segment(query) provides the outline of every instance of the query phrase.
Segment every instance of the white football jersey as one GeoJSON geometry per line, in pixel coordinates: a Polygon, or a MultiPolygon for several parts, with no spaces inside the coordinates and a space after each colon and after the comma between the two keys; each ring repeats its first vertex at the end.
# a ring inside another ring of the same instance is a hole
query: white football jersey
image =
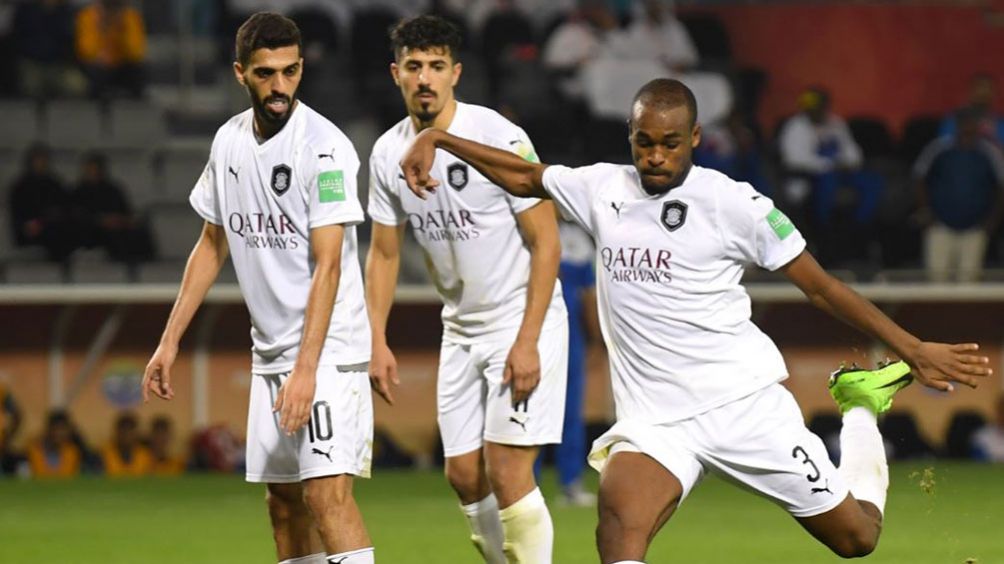
{"type": "Polygon", "coordinates": [[[291,370],[299,350],[311,280],[315,266],[310,245],[310,229],[341,223],[345,228],[339,285],[326,339],[319,361],[321,366],[357,364],[370,360],[371,341],[357,251],[358,245],[355,227],[364,218],[357,192],[358,157],[349,139],[335,125],[300,101],[283,129],[260,145],[253,132],[253,113],[250,109],[233,117],[217,131],[205,170],[190,195],[191,206],[207,221],[224,227],[240,287],[252,318],[253,372],[262,374],[279,373],[291,370]]]}
{"type": "MultiPolygon", "coordinates": [[[[412,121],[407,117],[380,137],[373,148],[370,164],[370,190],[368,211],[374,222],[395,226],[407,223],[424,251],[431,276],[444,305],[442,317],[446,337],[456,342],[465,343],[491,334],[518,329],[523,317],[530,270],[530,252],[518,228],[516,215],[538,204],[541,200],[516,198],[506,193],[466,163],[443,150],[437,150],[430,176],[440,181],[440,187],[424,201],[409,190],[399,165],[400,160],[416,135],[412,121]]],[[[453,135],[514,152],[529,160],[537,161],[532,145],[522,129],[489,108],[457,102],[456,113],[447,131],[453,135]]],[[[544,328],[553,327],[566,315],[560,285],[556,282],[544,328]]]]}
{"type": "Polygon", "coordinates": [[[596,266],[600,322],[609,353],[617,419],[639,418],[656,423],[682,420],[741,397],[787,377],[786,367],[775,343],[752,323],[750,298],[740,282],[745,266],[752,263],[774,271],[797,257],[805,249],[805,241],[786,216],[748,184],[736,182],[718,172],[693,165],[684,183],[664,194],[650,197],[642,188],[634,166],[599,164],[581,168],[548,166],[542,183],[564,213],[592,234],[596,243],[596,266]]]}

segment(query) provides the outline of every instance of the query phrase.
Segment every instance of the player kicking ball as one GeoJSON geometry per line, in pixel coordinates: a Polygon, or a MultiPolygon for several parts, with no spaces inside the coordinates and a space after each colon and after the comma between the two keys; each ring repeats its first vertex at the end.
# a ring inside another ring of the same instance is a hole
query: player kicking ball
{"type": "Polygon", "coordinates": [[[902,329],[872,304],[826,273],[808,252],[802,235],[768,198],[718,172],[692,165],[692,151],[700,141],[696,102],[690,90],[677,80],[656,79],[643,86],[633,101],[629,126],[633,165],[598,164],[575,169],[527,162],[508,153],[432,129],[419,135],[400,164],[409,185],[418,196],[443,189],[429,174],[436,148],[455,154],[514,196],[552,198],[565,215],[582,225],[596,239],[600,322],[609,352],[617,422],[593,444],[589,462],[601,471],[597,544],[603,564],[642,562],[653,537],[707,472],[712,472],[763,495],[787,510],[807,531],[841,557],[856,557],[870,554],[878,543],[888,483],[887,464],[875,416],[889,408],[894,393],[915,379],[934,389],[951,391],[953,381],[975,387],[978,379],[991,373],[976,344],[954,345],[924,342],[902,329]],[[841,468],[832,466],[821,440],[806,429],[795,398],[779,383],[788,373],[777,346],[750,321],[750,299],[740,282],[746,264],[783,272],[816,306],[887,344],[903,361],[873,371],[855,370],[834,373],[829,386],[843,413],[841,468]]]}
{"type": "Polygon", "coordinates": [[[537,159],[524,131],[490,109],[456,101],[453,92],[463,68],[457,59],[461,35],[452,24],[438,17],[422,16],[400,22],[390,34],[395,56],[390,71],[402,94],[408,115],[378,139],[371,154],[369,212],[374,222],[366,269],[366,292],[373,333],[372,384],[389,402],[396,379],[396,362],[386,340],[386,324],[395,289],[404,230],[409,229],[424,252],[429,273],[444,304],[442,318],[444,327],[437,380],[437,416],[445,454],[446,477],[458,496],[475,545],[487,562],[550,563],[553,540],[552,521],[532,471],[541,444],[561,442],[567,374],[568,342],[567,316],[557,278],[561,246],[553,203],[509,196],[464,162],[444,152],[429,162],[448,185],[427,201],[412,194],[400,173],[399,160],[419,131],[440,129],[503,148],[516,158],[537,159]]]}
{"type": "Polygon", "coordinates": [[[143,389],[167,400],[174,396],[169,374],[183,333],[230,253],[252,321],[253,360],[247,432],[247,481],[265,483],[278,560],[285,564],[373,564],[373,548],[352,494],[353,476],[369,477],[373,422],[367,366],[371,347],[354,226],[364,219],[355,188],[359,161],[351,142],[336,126],[295,98],[302,74],[301,35],[294,22],[278,14],[260,13],[251,16],[237,31],[235,76],[249,93],[252,108],[230,119],[216,134],[206,168],[191,193],[190,204],[206,222],[185,269],[183,281],[159,345],[145,371],[143,389]]]}

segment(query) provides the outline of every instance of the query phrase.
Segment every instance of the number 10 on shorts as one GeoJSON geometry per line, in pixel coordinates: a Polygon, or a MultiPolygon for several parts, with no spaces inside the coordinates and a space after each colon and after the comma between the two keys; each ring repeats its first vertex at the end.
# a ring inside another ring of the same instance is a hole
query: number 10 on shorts
{"type": "Polygon", "coordinates": [[[309,440],[312,444],[317,441],[326,441],[331,439],[333,435],[333,428],[331,416],[331,410],[327,401],[319,401],[314,403],[311,417],[307,426],[309,434],[309,440]]]}

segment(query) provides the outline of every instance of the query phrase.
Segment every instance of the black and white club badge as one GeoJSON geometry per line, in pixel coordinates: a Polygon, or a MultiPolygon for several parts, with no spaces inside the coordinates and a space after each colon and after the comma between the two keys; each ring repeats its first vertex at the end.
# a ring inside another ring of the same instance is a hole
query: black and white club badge
{"type": "Polygon", "coordinates": [[[271,187],[277,196],[282,196],[289,188],[291,184],[291,168],[284,164],[274,166],[273,168],[271,176],[271,187]]]}
{"type": "Polygon", "coordinates": [[[447,167],[448,184],[453,188],[458,191],[462,190],[467,185],[469,178],[468,166],[463,163],[453,163],[447,167]]]}
{"type": "Polygon", "coordinates": [[[687,214],[688,206],[684,203],[677,200],[673,200],[664,203],[661,215],[661,222],[670,232],[674,231],[681,227],[685,222],[687,214]]]}

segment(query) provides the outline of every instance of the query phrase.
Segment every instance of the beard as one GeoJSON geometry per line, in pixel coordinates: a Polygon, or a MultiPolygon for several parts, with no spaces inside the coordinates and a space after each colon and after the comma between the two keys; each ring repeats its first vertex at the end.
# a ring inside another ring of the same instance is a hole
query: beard
{"type": "Polygon", "coordinates": [[[296,98],[296,95],[291,96],[271,94],[265,97],[260,99],[248,87],[248,92],[251,99],[254,113],[261,123],[277,130],[282,128],[288,120],[291,115],[296,98]],[[278,100],[286,101],[286,110],[281,113],[274,113],[268,106],[269,103],[278,100]]]}

